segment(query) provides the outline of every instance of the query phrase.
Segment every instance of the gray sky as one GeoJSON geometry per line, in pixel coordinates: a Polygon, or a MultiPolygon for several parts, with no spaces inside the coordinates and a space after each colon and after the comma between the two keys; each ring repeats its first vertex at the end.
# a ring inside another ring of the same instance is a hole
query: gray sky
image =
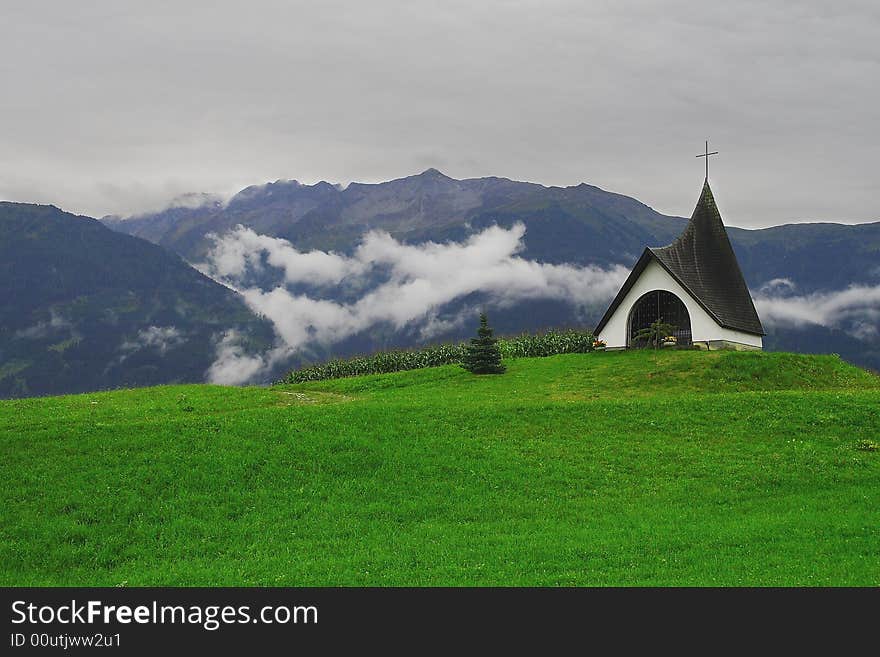
{"type": "Polygon", "coordinates": [[[196,191],[230,193],[247,185],[285,177],[310,182],[380,181],[411,174],[433,166],[456,178],[495,175],[559,186],[587,182],[638,198],[664,213],[689,215],[698,195],[704,164],[694,157],[707,137],[720,155],[711,159],[710,178],[726,222],[748,227],[807,220],[877,221],[875,160],[880,148],[880,2],[845,2],[576,1],[292,2],[270,1],[3,0],[0,51],[0,199],[49,203],[94,216],[156,209],[178,194],[196,191]]]}

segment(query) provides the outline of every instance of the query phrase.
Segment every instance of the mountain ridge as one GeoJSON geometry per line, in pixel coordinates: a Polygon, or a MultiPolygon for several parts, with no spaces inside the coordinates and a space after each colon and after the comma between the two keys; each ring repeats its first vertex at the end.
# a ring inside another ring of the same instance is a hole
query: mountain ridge
{"type": "Polygon", "coordinates": [[[205,374],[215,360],[216,343],[226,331],[236,331],[244,342],[263,347],[273,340],[272,326],[252,313],[237,293],[193,269],[181,257],[140,238],[114,232],[95,219],[63,212],[57,206],[0,202],[0,277],[5,282],[0,291],[0,397],[66,393],[125,386],[205,380],[205,374]]]}
{"type": "MultiPolygon", "coordinates": [[[[564,253],[541,243],[540,229],[526,236],[526,244],[542,261],[630,265],[643,246],[662,246],[671,242],[686,225],[686,217],[662,214],[640,200],[584,182],[566,187],[519,181],[496,176],[455,179],[432,167],[420,173],[377,183],[353,182],[344,187],[322,181],[309,185],[292,179],[245,187],[225,203],[196,207],[176,207],[126,218],[105,217],[100,220],[113,229],[139,236],[169,248],[193,263],[201,260],[211,245],[208,235],[221,234],[239,223],[267,235],[288,239],[301,248],[350,251],[365,231],[378,228],[406,241],[461,239],[467,232],[465,225],[483,227],[495,222],[508,227],[517,218],[526,218],[527,230],[535,215],[549,216],[560,229],[573,231],[577,242],[604,240],[605,246],[578,251],[575,245],[564,253]]],[[[750,249],[762,240],[784,242],[846,237],[856,232],[862,242],[865,232],[872,247],[880,240],[880,220],[854,224],[824,221],[804,223],[790,222],[776,226],[754,229],[726,226],[736,247],[750,249]]],[[[764,282],[746,272],[751,286],[764,282]]],[[[816,280],[808,288],[817,289],[816,280]]]]}

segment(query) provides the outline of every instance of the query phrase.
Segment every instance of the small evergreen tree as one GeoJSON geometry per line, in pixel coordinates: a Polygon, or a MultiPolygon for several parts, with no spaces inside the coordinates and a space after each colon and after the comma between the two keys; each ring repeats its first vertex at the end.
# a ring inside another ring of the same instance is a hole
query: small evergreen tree
{"type": "Polygon", "coordinates": [[[465,369],[474,374],[502,374],[506,369],[501,360],[501,353],[498,345],[498,341],[493,334],[493,330],[489,327],[486,313],[480,313],[480,325],[477,338],[472,338],[466,349],[462,364],[465,369]]]}
{"type": "Polygon", "coordinates": [[[659,349],[664,339],[674,334],[678,327],[671,324],[662,322],[662,318],[659,318],[651,323],[649,327],[644,328],[637,332],[634,338],[638,341],[646,341],[648,345],[659,349]]]}

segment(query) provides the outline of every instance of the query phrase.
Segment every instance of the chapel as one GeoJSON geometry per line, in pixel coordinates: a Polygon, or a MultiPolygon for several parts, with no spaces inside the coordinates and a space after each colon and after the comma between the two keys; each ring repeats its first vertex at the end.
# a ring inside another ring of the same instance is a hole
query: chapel
{"type": "Polygon", "coordinates": [[[659,320],[674,327],[673,335],[664,341],[669,345],[701,347],[707,349],[762,349],[762,338],[765,334],[709,185],[708,172],[697,205],[683,233],[672,244],[662,247],[646,247],[631,272],[594,331],[597,339],[604,341],[607,349],[621,349],[645,346],[645,342],[637,337],[639,332],[659,320]]]}

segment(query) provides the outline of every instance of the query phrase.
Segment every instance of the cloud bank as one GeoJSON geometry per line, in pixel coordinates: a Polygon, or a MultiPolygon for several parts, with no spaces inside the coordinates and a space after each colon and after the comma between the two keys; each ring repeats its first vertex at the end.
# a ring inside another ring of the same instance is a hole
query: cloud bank
{"type": "Polygon", "coordinates": [[[251,379],[282,358],[290,356],[310,344],[331,345],[381,323],[397,330],[417,327],[425,338],[448,329],[457,322],[438,315],[448,303],[477,293],[486,296],[497,306],[508,306],[523,300],[550,299],[567,301],[578,308],[601,304],[613,297],[629,272],[623,265],[608,269],[539,263],[521,257],[525,227],[520,223],[508,229],[493,226],[460,243],[403,244],[384,232],[369,232],[351,256],[321,251],[301,252],[284,239],[265,236],[241,226],[222,236],[216,236],[206,263],[200,266],[204,272],[240,292],[249,306],[272,321],[282,342],[269,353],[258,357],[246,355],[237,344],[235,335],[227,334],[219,343],[217,360],[207,374],[211,382],[240,383],[251,379]],[[285,284],[268,289],[241,286],[242,281],[267,265],[283,272],[285,284]],[[292,292],[286,284],[305,284],[311,286],[310,293],[292,292]],[[342,290],[356,294],[350,302],[337,301],[342,290]],[[365,280],[379,281],[358,292],[365,280]]]}
{"type": "Polygon", "coordinates": [[[868,340],[880,337],[880,286],[853,285],[843,290],[798,295],[793,293],[795,286],[789,279],[775,279],[762,286],[754,300],[760,316],[765,325],[772,327],[791,327],[814,325],[841,329],[860,340],[868,340]]]}
{"type": "Polygon", "coordinates": [[[315,285],[339,285],[345,277],[364,273],[365,267],[359,260],[321,251],[301,252],[296,249],[286,240],[259,234],[251,229],[240,226],[221,237],[209,234],[214,243],[206,264],[199,267],[213,278],[227,282],[240,282],[248,271],[262,271],[264,256],[269,266],[283,271],[287,283],[309,283],[315,285]]]}

